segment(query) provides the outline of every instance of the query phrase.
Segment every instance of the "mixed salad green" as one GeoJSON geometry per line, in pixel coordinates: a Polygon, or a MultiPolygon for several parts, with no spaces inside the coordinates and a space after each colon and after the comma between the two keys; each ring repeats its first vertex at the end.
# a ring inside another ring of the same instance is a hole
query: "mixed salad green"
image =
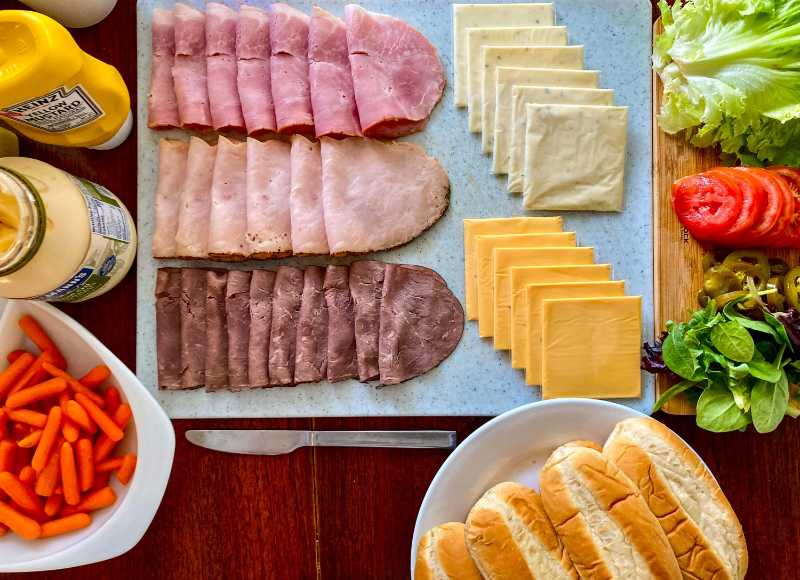
{"type": "Polygon", "coordinates": [[[653,64],[664,85],[664,100],[659,117],[660,128],[669,133],[687,131],[687,138],[698,147],[719,145],[724,153],[735,155],[745,164],[769,163],[800,166],[800,0],[689,0],[684,4],[678,0],[671,9],[665,0],[660,0],[664,32],[654,40],[653,64]]]}
{"type": "Polygon", "coordinates": [[[800,312],[793,309],[783,312],[772,312],[760,298],[771,290],[757,291],[729,302],[719,310],[713,297],[686,322],[667,322],[667,333],[654,345],[645,345],[644,368],[653,372],[671,373],[680,378],[679,382],[664,392],[655,404],[654,410],[658,410],[671,398],[683,393],[696,403],[696,422],[701,428],[715,432],[742,430],[752,423],[757,431],[763,433],[775,430],[785,416],[797,417],[800,413],[800,406],[796,386],[800,381],[800,312]]]}

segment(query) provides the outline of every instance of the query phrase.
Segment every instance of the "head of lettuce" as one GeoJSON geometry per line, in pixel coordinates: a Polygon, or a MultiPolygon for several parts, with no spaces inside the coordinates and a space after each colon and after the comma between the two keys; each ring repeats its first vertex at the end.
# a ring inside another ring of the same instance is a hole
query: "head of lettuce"
{"type": "Polygon", "coordinates": [[[665,0],[659,0],[664,30],[654,41],[653,65],[664,84],[664,99],[658,119],[662,129],[670,134],[685,131],[690,142],[699,148],[719,145],[723,153],[736,156],[745,165],[771,164],[800,166],[800,0],[690,0],[682,5],[679,0],[670,9],[665,0]]]}

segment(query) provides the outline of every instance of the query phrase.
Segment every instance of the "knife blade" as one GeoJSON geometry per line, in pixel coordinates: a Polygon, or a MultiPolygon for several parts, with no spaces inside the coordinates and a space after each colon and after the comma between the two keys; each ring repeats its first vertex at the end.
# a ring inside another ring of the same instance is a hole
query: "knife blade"
{"type": "Polygon", "coordinates": [[[295,430],[188,430],[185,438],[195,445],[217,451],[230,453],[258,455],[275,455],[288,454],[300,447],[370,447],[393,448],[431,448],[452,449],[456,446],[457,438],[456,433],[451,431],[317,431],[295,430]]]}

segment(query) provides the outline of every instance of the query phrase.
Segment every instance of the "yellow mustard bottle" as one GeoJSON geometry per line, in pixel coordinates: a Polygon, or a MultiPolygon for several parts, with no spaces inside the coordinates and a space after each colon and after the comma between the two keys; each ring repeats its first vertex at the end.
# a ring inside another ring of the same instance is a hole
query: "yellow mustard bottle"
{"type": "Polygon", "coordinates": [[[48,16],[31,11],[17,10],[1,10],[0,15],[0,118],[30,139],[54,145],[100,149],[111,149],[122,143],[130,133],[132,122],[129,91],[117,69],[94,58],[80,49],[66,28],[48,16]]]}

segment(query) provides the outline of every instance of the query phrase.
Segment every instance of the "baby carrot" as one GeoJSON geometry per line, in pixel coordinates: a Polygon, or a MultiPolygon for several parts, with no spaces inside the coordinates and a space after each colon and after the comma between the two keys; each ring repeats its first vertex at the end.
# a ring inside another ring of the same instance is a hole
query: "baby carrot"
{"type": "Polygon", "coordinates": [[[103,461],[99,462],[95,465],[95,473],[108,473],[114,471],[118,469],[123,465],[124,457],[114,457],[116,458],[107,459],[103,461]]]}
{"type": "Polygon", "coordinates": [[[23,353],[20,357],[13,361],[9,365],[0,375],[0,397],[4,396],[30,367],[36,360],[34,356],[29,353],[23,353]]]}
{"type": "Polygon", "coordinates": [[[43,352],[38,356],[14,385],[8,393],[9,396],[31,385],[39,383],[47,378],[47,374],[43,369],[43,363],[52,361],[52,355],[48,352],[43,352]]]}
{"type": "Polygon", "coordinates": [[[47,538],[67,533],[88,527],[92,521],[91,517],[85,513],[77,513],[72,515],[44,523],[41,527],[41,533],[40,538],[47,538]]]}
{"type": "Polygon", "coordinates": [[[29,315],[23,315],[18,322],[19,326],[32,342],[43,352],[50,352],[53,356],[53,363],[60,368],[66,368],[66,361],[55,343],[33,317],[29,315]]]}
{"type": "Polygon", "coordinates": [[[67,504],[72,506],[77,505],[80,501],[80,492],[77,472],[73,447],[69,442],[64,442],[61,447],[60,452],[60,463],[63,493],[64,499],[67,504]]]}
{"type": "Polygon", "coordinates": [[[47,373],[54,377],[62,379],[67,383],[72,391],[76,393],[81,393],[89,398],[99,406],[104,406],[105,403],[103,398],[86,387],[68,373],[59,368],[55,365],[45,361],[42,366],[47,373]]]}
{"type": "Polygon", "coordinates": [[[88,388],[94,388],[98,387],[110,377],[111,373],[109,368],[106,365],[102,364],[93,368],[80,378],[79,382],[88,388]]]}
{"type": "Polygon", "coordinates": [[[17,445],[22,448],[32,448],[36,446],[39,442],[43,433],[43,429],[38,429],[33,431],[28,435],[18,441],[17,445]]]}
{"type": "Polygon", "coordinates": [[[55,494],[48,497],[45,503],[44,507],[44,511],[47,516],[52,517],[59,513],[63,505],[63,495],[55,494]]]}
{"type": "Polygon", "coordinates": [[[133,477],[137,462],[137,455],[133,453],[129,453],[124,456],[122,464],[116,474],[118,479],[123,485],[127,485],[133,477]]]}
{"type": "Polygon", "coordinates": [[[30,540],[37,539],[41,534],[41,527],[36,521],[22,514],[6,503],[0,501],[0,523],[6,526],[23,539],[30,540]]]}
{"type": "Polygon", "coordinates": [[[6,402],[6,407],[9,409],[19,408],[34,402],[51,397],[58,394],[66,389],[67,385],[66,381],[60,378],[54,378],[38,384],[21,390],[9,396],[6,402]]]}
{"type": "Polygon", "coordinates": [[[27,465],[21,469],[19,473],[19,480],[23,483],[27,485],[33,485],[36,479],[36,473],[34,469],[29,465],[27,465]]]}
{"type": "Polygon", "coordinates": [[[116,387],[111,386],[104,390],[104,394],[105,404],[106,402],[105,409],[106,413],[113,416],[117,409],[121,403],[121,397],[119,391],[116,387]]]}
{"type": "MultiPolygon", "coordinates": [[[[27,409],[14,409],[7,412],[8,419],[19,423],[23,423],[40,429],[45,426],[47,419],[47,415],[39,412],[27,409]]],[[[0,410],[0,414],[4,411],[0,410]]]]}
{"type": "Polygon", "coordinates": [[[9,472],[2,472],[0,475],[0,488],[21,508],[29,512],[38,513],[42,513],[42,507],[40,499],[16,476],[9,472]]]}
{"type": "Polygon", "coordinates": [[[0,408],[0,440],[5,440],[8,436],[8,414],[6,410],[0,408]]]}
{"type": "Polygon", "coordinates": [[[72,421],[74,421],[85,433],[93,434],[97,432],[97,426],[90,418],[86,411],[80,404],[73,400],[69,400],[66,404],[66,413],[72,421]]]}
{"type": "Polygon", "coordinates": [[[58,484],[60,479],[60,459],[59,454],[53,453],[44,469],[39,474],[36,482],[35,489],[36,495],[47,497],[52,496],[58,484]]]}
{"type": "Polygon", "coordinates": [[[125,436],[121,428],[99,407],[88,397],[81,393],[77,393],[75,397],[77,401],[86,411],[89,416],[108,437],[113,441],[118,442],[125,436]]]}
{"type": "Polygon", "coordinates": [[[5,471],[12,471],[15,465],[18,446],[13,440],[7,440],[0,441],[0,472],[5,471]]]}
{"type": "Polygon", "coordinates": [[[16,349],[9,352],[6,358],[9,364],[14,362],[19,359],[22,355],[26,354],[32,354],[27,351],[23,349],[16,349]]]}
{"type": "Polygon", "coordinates": [[[71,443],[75,443],[78,439],[80,435],[80,431],[78,426],[68,417],[64,417],[62,412],[63,421],[62,424],[62,435],[66,441],[71,443]]]}
{"type": "MultiPolygon", "coordinates": [[[[108,457],[115,447],[117,443],[109,439],[105,434],[101,434],[98,438],[94,446],[94,455],[95,461],[100,461],[108,457]]],[[[121,404],[115,412],[113,418],[115,423],[123,430],[126,428],[132,417],[132,413],[129,404],[121,404]]]]}
{"type": "Polygon", "coordinates": [[[94,466],[92,443],[89,439],[84,438],[77,441],[76,451],[80,485],[80,490],[84,492],[88,491],[93,486],[95,473],[94,466]]]}
{"type": "Polygon", "coordinates": [[[55,406],[50,409],[48,419],[31,461],[31,465],[37,472],[41,472],[46,465],[61,425],[62,415],[60,407],[55,406]]]}
{"type": "Polygon", "coordinates": [[[116,501],[116,494],[110,486],[106,486],[86,496],[76,507],[76,511],[93,511],[108,507],[116,501]]]}

